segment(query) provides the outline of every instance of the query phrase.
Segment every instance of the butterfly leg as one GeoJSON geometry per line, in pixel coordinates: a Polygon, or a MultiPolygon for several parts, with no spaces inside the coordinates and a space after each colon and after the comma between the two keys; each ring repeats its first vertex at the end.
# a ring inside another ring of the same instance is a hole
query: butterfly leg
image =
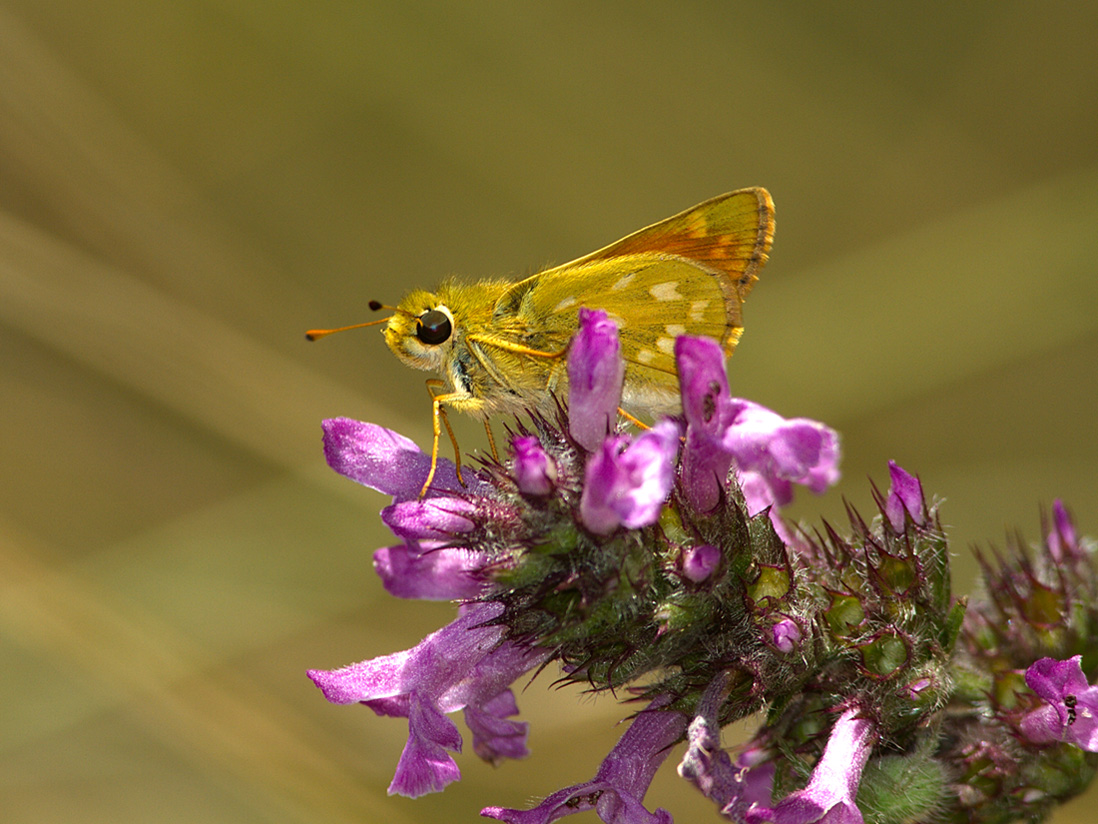
{"type": "MultiPolygon", "coordinates": [[[[547,351],[534,349],[512,341],[492,335],[482,333],[468,334],[466,339],[468,343],[476,343],[482,346],[497,348],[517,354],[548,359],[558,359],[567,355],[570,347],[570,342],[560,349],[555,351],[547,351]]],[[[475,348],[471,350],[475,357],[484,365],[484,359],[475,348]]]]}
{"type": "Polygon", "coordinates": [[[493,433],[489,421],[485,418],[484,424],[489,444],[494,460],[498,463],[500,459],[498,453],[495,442],[493,433]]]}
{"type": "Polygon", "coordinates": [[[626,410],[618,406],[618,414],[634,425],[643,430],[649,430],[651,427],[626,411],[626,410]]]}
{"type": "Polygon", "coordinates": [[[433,404],[433,443],[430,470],[419,495],[422,500],[433,480],[437,467],[439,441],[441,432],[440,421],[444,424],[454,449],[455,456],[456,472],[459,482],[465,486],[461,471],[461,462],[460,449],[443,405],[451,396],[447,394],[435,394],[438,389],[442,388],[446,385],[440,379],[431,379],[426,382],[428,391],[431,396],[433,404]]]}

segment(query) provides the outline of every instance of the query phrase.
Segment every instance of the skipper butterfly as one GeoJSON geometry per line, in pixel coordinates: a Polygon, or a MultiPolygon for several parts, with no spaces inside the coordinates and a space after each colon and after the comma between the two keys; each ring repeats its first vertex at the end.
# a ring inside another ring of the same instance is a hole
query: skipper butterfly
{"type": "Polygon", "coordinates": [[[679,408],[678,378],[674,357],[674,339],[680,335],[708,336],[719,341],[730,356],[743,329],[742,308],[770,251],[774,228],[774,204],[765,188],[746,188],[715,197],[578,259],[519,280],[444,281],[434,292],[413,289],[393,308],[371,301],[371,309],[391,309],[392,316],[381,321],[307,333],[310,340],[345,329],[383,323],[386,344],[404,364],[441,375],[427,383],[433,400],[433,444],[431,469],[420,496],[429,488],[436,467],[441,420],[458,450],[445,410],[454,409],[484,419],[491,443],[488,417],[530,409],[552,414],[555,396],[567,395],[566,353],[577,327],[579,307],[603,310],[618,325],[622,356],[626,365],[621,407],[628,416],[673,412],[679,408]]]}

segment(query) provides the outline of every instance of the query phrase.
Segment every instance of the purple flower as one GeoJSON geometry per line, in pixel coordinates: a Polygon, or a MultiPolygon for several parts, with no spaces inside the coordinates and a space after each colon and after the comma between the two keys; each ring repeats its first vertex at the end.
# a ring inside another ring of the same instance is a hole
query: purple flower
{"type": "Polygon", "coordinates": [[[532,436],[515,437],[512,442],[513,460],[513,475],[520,491],[528,495],[544,496],[552,493],[557,477],[557,469],[553,460],[546,452],[537,438],[532,436]]]}
{"type": "Polygon", "coordinates": [[[697,714],[688,727],[687,736],[688,747],[678,768],[679,775],[694,784],[706,797],[715,802],[722,816],[741,822],[749,808],[770,803],[775,767],[763,749],[757,748],[746,750],[733,764],[727,752],[721,748],[719,710],[726,693],[729,676],[726,671],[709,684],[698,703],[697,714]]]}
{"type": "Polygon", "coordinates": [[[666,698],[658,698],[635,717],[629,729],[603,762],[592,780],[563,789],[549,796],[534,809],[524,811],[490,806],[482,810],[480,815],[514,824],[548,824],[570,814],[594,809],[605,824],[672,824],[672,816],[662,808],[650,813],[643,805],[643,798],[656,771],[686,727],[686,718],[680,713],[659,709],[668,702],[666,698]]]}
{"type": "Polygon", "coordinates": [[[1086,554],[1079,542],[1074,525],[1069,514],[1061,501],[1057,499],[1053,505],[1053,525],[1047,536],[1047,541],[1050,553],[1055,561],[1060,562],[1067,560],[1077,560],[1085,558],[1086,554]]]}
{"type": "Polygon", "coordinates": [[[718,505],[730,466],[735,465],[751,516],[767,507],[784,505],[792,499],[792,483],[804,484],[819,494],[838,480],[838,437],[834,430],[809,419],[786,419],[753,402],[729,397],[723,349],[711,339],[682,336],[674,341],[684,413],[687,422],[686,439],[682,461],[682,486],[688,502],[700,512],[711,512],[718,505]]]}
{"type": "MultiPolygon", "coordinates": [[[[416,444],[400,434],[376,425],[345,418],[336,418],[323,421],[325,455],[332,469],[350,479],[383,493],[393,495],[395,502],[417,499],[430,468],[431,458],[420,450],[416,444]]],[[[474,474],[466,473],[467,487],[463,488],[457,478],[454,463],[440,457],[428,497],[447,491],[464,491],[471,494],[484,494],[491,488],[474,474]]]]}
{"type": "Polygon", "coordinates": [[[418,497],[430,469],[430,456],[422,453],[414,443],[400,434],[376,425],[345,418],[324,420],[324,449],[329,465],[339,473],[363,485],[394,496],[394,503],[382,510],[382,519],[398,537],[406,541],[405,552],[419,554],[452,544],[454,537],[474,530],[478,508],[474,500],[487,498],[494,488],[474,473],[466,473],[466,487],[459,483],[453,463],[440,458],[433,483],[423,500],[418,497]]]}
{"type": "Polygon", "coordinates": [[[790,794],[772,808],[756,807],[747,812],[746,824],[862,824],[863,818],[855,802],[861,776],[878,737],[877,729],[871,721],[860,717],[858,709],[847,709],[836,721],[827,744],[805,788],[790,794]]]}
{"type": "Polygon", "coordinates": [[[1043,658],[1037,661],[1026,670],[1025,683],[1047,703],[1024,717],[1020,723],[1021,730],[1030,741],[1039,744],[1058,742],[1066,742],[1091,752],[1098,752],[1098,685],[1093,686],[1088,683],[1081,667],[1081,654],[1066,660],[1043,658]]]}
{"type": "Polygon", "coordinates": [[[414,500],[399,501],[381,511],[382,520],[398,538],[411,541],[445,542],[462,533],[470,532],[476,526],[471,516],[476,512],[476,506],[469,501],[454,497],[441,496],[414,500]]]}
{"type": "Polygon", "coordinates": [[[567,364],[569,385],[569,431],[576,442],[589,452],[597,450],[606,435],[614,430],[622,391],[625,367],[621,356],[616,323],[608,319],[605,311],[580,308],[579,313],[579,327],[572,341],[567,364]]]}
{"type": "Polygon", "coordinates": [[[918,478],[908,473],[893,461],[889,461],[889,467],[891,486],[885,505],[885,513],[895,532],[903,533],[905,525],[905,517],[910,517],[917,526],[926,525],[928,518],[921,484],[918,478]]]}
{"type": "Polygon", "coordinates": [[[683,488],[690,505],[702,512],[711,512],[718,505],[733,458],[732,453],[724,447],[723,440],[733,416],[733,408],[728,389],[724,352],[716,342],[708,338],[681,336],[675,340],[675,353],[679,374],[684,416],[687,422],[686,439],[682,461],[683,488]]]}
{"type": "Polygon", "coordinates": [[[770,506],[781,506],[792,501],[792,482],[804,485],[818,494],[838,480],[838,434],[824,424],[804,418],[786,419],[758,404],[742,399],[732,399],[733,419],[725,434],[723,445],[734,457],[738,476],[751,516],[770,506]]]}
{"type": "Polygon", "coordinates": [[[708,543],[689,547],[684,550],[682,564],[683,575],[689,580],[695,583],[700,583],[709,577],[718,565],[721,559],[720,549],[708,543]]]}
{"type": "Polygon", "coordinates": [[[780,652],[787,654],[793,651],[800,642],[803,636],[802,630],[796,622],[789,618],[783,618],[772,627],[772,645],[780,652]]]}
{"type": "Polygon", "coordinates": [[[461,775],[448,751],[461,751],[462,739],[455,725],[444,714],[461,709],[470,710],[477,750],[494,758],[524,751],[525,726],[501,721],[513,712],[513,701],[500,696],[510,692],[509,684],[545,659],[546,652],[522,648],[502,640],[503,628],[484,625],[503,611],[499,604],[479,604],[469,608],[450,625],[426,637],[417,647],[332,671],[312,670],[307,673],[330,702],[339,704],[364,703],[380,715],[409,718],[409,737],[388,792],[413,797],[441,789],[461,775]]]}
{"type": "Polygon", "coordinates": [[[387,592],[397,597],[430,600],[470,600],[482,594],[487,585],[480,573],[488,562],[484,554],[464,549],[439,549],[428,552],[412,551],[406,545],[378,549],[374,555],[374,567],[387,592]]]}
{"type": "Polygon", "coordinates": [[[627,435],[608,436],[587,462],[580,506],[581,519],[587,528],[597,534],[608,534],[623,525],[633,530],[656,522],[672,487],[674,476],[674,462],[679,442],[679,427],[672,420],[663,420],[631,441],[627,435]]]}
{"type": "Polygon", "coordinates": [[[467,705],[463,712],[466,723],[473,735],[473,748],[478,757],[496,766],[504,758],[518,759],[530,754],[525,744],[528,727],[527,723],[505,720],[519,712],[512,690],[506,689],[480,706],[467,705]]]}
{"type": "MultiPolygon", "coordinates": [[[[776,766],[769,751],[763,747],[752,746],[740,753],[736,761],[736,780],[740,785],[737,801],[744,811],[756,806],[763,806],[771,802],[776,766]]],[[[727,816],[730,811],[728,805],[720,811],[727,816]]],[[[742,820],[742,814],[737,819],[742,820]]]]}

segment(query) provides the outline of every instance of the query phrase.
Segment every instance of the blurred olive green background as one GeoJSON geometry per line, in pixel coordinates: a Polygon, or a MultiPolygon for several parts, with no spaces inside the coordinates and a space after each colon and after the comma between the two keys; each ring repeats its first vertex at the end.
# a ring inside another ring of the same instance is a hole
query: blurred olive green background
{"type": "MultiPolygon", "coordinates": [[[[1098,56],[1098,4],[1003,2],[949,4],[248,2],[244,0],[65,2],[0,2],[0,812],[4,822],[472,822],[483,804],[519,805],[591,775],[620,732],[615,702],[552,689],[546,675],[518,695],[534,756],[495,770],[463,754],[463,781],[418,802],[384,796],[406,734],[404,722],[326,703],[304,675],[306,667],[333,667],[406,647],[453,616],[452,606],[391,600],[371,572],[371,550],[392,541],[375,516],[384,499],[333,475],[321,459],[320,419],[345,414],[397,427],[427,445],[430,413],[422,376],[397,365],[373,329],[307,345],[303,329],[369,320],[368,299],[390,300],[448,274],[520,274],[577,256],[717,193],[751,184],[768,186],[777,204],[776,246],[746,309],[747,333],[729,368],[734,390],[789,415],[822,418],[844,434],[845,476],[839,491],[798,502],[798,515],[842,520],[842,494],[867,507],[870,475],[884,485],[888,458],[920,474],[954,530],[958,589],[971,587],[970,543],[1002,539],[1012,525],[1037,538],[1040,506],[1064,497],[1086,532],[1098,534],[1098,56]]],[[[713,808],[675,776],[673,755],[648,796],[684,821],[717,821],[713,808]]],[[[1059,813],[1056,822],[1092,821],[1094,793],[1059,813]]],[[[485,448],[476,424],[461,427],[464,450],[485,448]]]]}

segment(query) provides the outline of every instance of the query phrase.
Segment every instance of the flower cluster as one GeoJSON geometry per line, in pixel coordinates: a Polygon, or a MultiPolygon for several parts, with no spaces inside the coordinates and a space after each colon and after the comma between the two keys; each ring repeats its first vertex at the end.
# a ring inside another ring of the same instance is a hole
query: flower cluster
{"type": "Polygon", "coordinates": [[[779,516],[797,483],[820,493],[838,478],[838,436],[814,420],[784,418],[754,403],[730,397],[720,346],[704,338],[679,337],[675,343],[683,413],[631,435],[617,425],[624,374],[615,326],[603,313],[583,310],[568,361],[568,403],[552,417],[535,412],[514,428],[506,461],[488,461],[460,482],[452,464],[442,461],[426,495],[419,494],[432,462],[411,441],[381,427],[346,419],[325,421],[325,453],[333,469],[394,498],[381,517],[401,542],[375,553],[375,569],[394,596],[459,601],[457,620],[405,651],[309,676],[332,703],[363,703],[378,714],[408,719],[409,736],[389,791],[409,796],[440,790],[460,776],[453,757],[463,738],[448,714],[462,709],[476,754],[491,762],[526,756],[526,733],[510,686],[525,673],[555,663],[565,679],[646,702],[592,779],[553,793],[530,811],[488,807],[481,815],[518,824],[545,824],[575,812],[594,810],[608,824],[670,824],[671,814],[643,806],[648,784],[675,744],[686,746],[677,770],[731,820],[753,824],[1035,820],[1086,785],[1098,763],[1098,688],[1087,683],[1098,662],[1096,583],[1092,552],[1057,503],[1047,540],[1031,553],[1018,547],[985,568],[988,598],[968,608],[951,596],[946,537],[918,479],[891,463],[889,492],[875,494],[879,515],[868,522],[851,509],[848,531],[794,527],[779,516]],[[765,717],[751,741],[732,754],[721,747],[721,727],[762,710],[765,717]]]}

